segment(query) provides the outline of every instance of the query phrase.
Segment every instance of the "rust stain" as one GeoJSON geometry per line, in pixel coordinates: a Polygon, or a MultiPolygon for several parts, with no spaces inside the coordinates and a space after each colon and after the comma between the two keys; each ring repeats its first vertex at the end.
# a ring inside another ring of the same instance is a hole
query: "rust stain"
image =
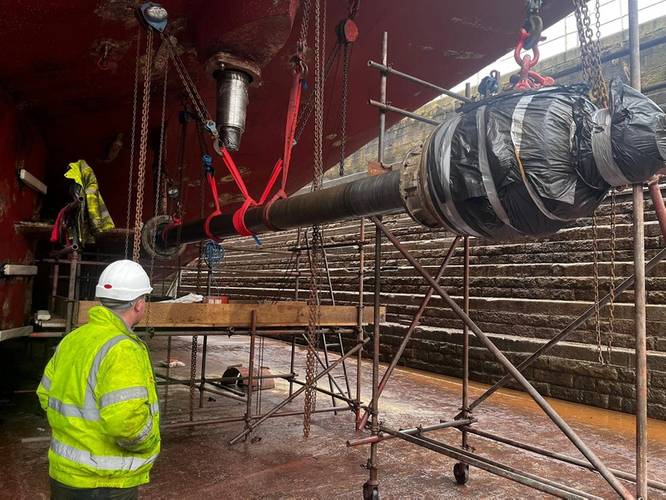
{"type": "Polygon", "coordinates": [[[221,193],[219,197],[220,204],[223,206],[228,204],[240,202],[244,201],[243,195],[239,193],[233,194],[235,193],[221,193]]]}
{"type": "Polygon", "coordinates": [[[487,26],[483,25],[479,19],[465,19],[457,17],[453,17],[449,19],[453,23],[462,25],[479,31],[488,32],[495,32],[496,30],[492,27],[487,26]]]}
{"type": "Polygon", "coordinates": [[[420,45],[416,47],[416,48],[423,52],[434,52],[438,53],[447,58],[451,58],[461,60],[471,60],[483,58],[484,54],[479,53],[465,50],[457,50],[449,49],[439,50],[432,46],[428,45],[420,45]]]}
{"type": "Polygon", "coordinates": [[[120,62],[125,56],[130,46],[130,41],[121,41],[109,39],[101,39],[96,41],[91,45],[90,53],[97,65],[101,70],[114,72],[118,69],[120,62]]]}
{"type": "MultiPolygon", "coordinates": [[[[233,178],[230,174],[220,178],[219,182],[222,183],[227,183],[234,182],[233,178]]],[[[250,171],[249,167],[243,166],[239,166],[238,169],[241,175],[244,176],[250,172],[250,171]]]]}
{"type": "Polygon", "coordinates": [[[472,60],[479,59],[484,57],[484,55],[476,52],[469,51],[447,50],[443,50],[440,53],[445,57],[452,58],[460,60],[472,60]]]}

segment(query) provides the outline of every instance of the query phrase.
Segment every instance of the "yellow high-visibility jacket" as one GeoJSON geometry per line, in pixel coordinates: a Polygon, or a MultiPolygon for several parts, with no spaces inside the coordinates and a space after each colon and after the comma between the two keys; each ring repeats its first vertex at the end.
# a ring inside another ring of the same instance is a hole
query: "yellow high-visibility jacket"
{"type": "Polygon", "coordinates": [[[93,488],[102,487],[127,488],[149,482],[149,473],[160,449],[159,418],[159,407],[152,365],[146,345],[126,327],[122,319],[107,308],[97,306],[90,309],[88,323],[73,331],[62,340],[47,366],[37,391],[41,405],[45,409],[52,432],[52,438],[48,455],[50,476],[59,482],[76,488],[93,488]]]}

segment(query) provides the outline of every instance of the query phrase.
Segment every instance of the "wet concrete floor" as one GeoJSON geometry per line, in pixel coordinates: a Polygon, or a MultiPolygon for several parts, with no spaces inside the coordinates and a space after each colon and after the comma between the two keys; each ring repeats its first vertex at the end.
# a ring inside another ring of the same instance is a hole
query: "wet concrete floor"
{"type": "MultiPolygon", "coordinates": [[[[354,432],[354,416],[346,410],[337,414],[325,413],[313,415],[311,436],[305,440],[301,415],[271,419],[257,429],[247,441],[232,446],[227,442],[243,428],[242,422],[163,431],[163,450],[154,468],[150,484],[142,488],[142,497],[160,499],[207,498],[360,498],[362,485],[367,479],[366,463],[370,447],[346,447],[346,440],[363,435],[354,432]]],[[[548,498],[545,494],[474,468],[466,486],[457,485],[452,475],[453,459],[396,439],[379,444],[380,498],[548,498]]],[[[0,423],[0,498],[25,499],[48,498],[47,458],[48,430],[44,417],[40,415],[34,394],[22,394],[4,408],[0,423]]],[[[396,371],[380,402],[381,421],[396,429],[438,423],[440,418],[453,418],[460,406],[461,383],[456,379],[401,368],[396,371]]],[[[476,428],[581,458],[578,452],[525,394],[504,389],[478,408],[476,428]]],[[[634,470],[633,416],[551,399],[551,403],[608,466],[630,472],[634,470]]],[[[471,434],[470,442],[476,452],[524,470],[606,498],[616,498],[612,490],[598,474],[488,441],[471,434]]],[[[227,366],[247,362],[249,342],[248,337],[209,337],[208,376],[220,376],[227,366]]],[[[666,483],[666,422],[649,421],[649,477],[666,483]]],[[[194,419],[206,419],[243,416],[245,403],[207,393],[203,409],[198,409],[198,390],[194,419]]],[[[275,373],[289,372],[290,345],[283,342],[265,339],[262,362],[275,373]]],[[[164,423],[187,420],[189,411],[189,387],[170,386],[164,423]]],[[[187,366],[172,369],[172,376],[188,378],[190,361],[190,338],[180,337],[173,339],[173,356],[187,366]]],[[[286,396],[289,383],[277,379],[275,389],[262,391],[261,410],[265,412],[286,396]]],[[[445,428],[427,435],[452,445],[460,444],[460,432],[445,428]]],[[[362,380],[364,400],[370,399],[371,363],[364,359],[362,380]]],[[[165,360],[166,339],[151,340],[154,362],[165,360]]],[[[304,379],[305,351],[297,347],[296,372],[304,379]]],[[[317,408],[331,407],[331,398],[321,393],[317,395],[317,408]]],[[[302,396],[282,411],[300,411],[303,407],[302,396]]],[[[353,360],[347,364],[353,389],[356,366],[353,360]]],[[[480,394],[485,386],[473,383],[471,397],[480,394]]],[[[651,498],[666,498],[666,493],[651,489],[651,498]]]]}

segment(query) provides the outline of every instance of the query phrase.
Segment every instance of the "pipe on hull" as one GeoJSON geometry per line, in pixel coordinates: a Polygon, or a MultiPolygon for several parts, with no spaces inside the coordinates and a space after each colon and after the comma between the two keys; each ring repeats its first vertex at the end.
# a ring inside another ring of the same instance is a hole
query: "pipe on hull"
{"type": "MultiPolygon", "coordinates": [[[[400,172],[396,171],[379,176],[364,178],[356,181],[275,201],[268,209],[264,206],[251,207],[247,212],[245,219],[246,226],[255,234],[289,229],[316,224],[326,224],[341,220],[373,215],[384,215],[405,212],[400,190],[400,172]]],[[[205,218],[175,226],[162,223],[156,229],[155,247],[146,249],[155,253],[159,256],[169,249],[185,244],[200,241],[208,238],[204,229],[205,218]]],[[[236,235],[231,214],[223,214],[212,218],[209,224],[210,232],[218,238],[223,238],[236,235]]]]}

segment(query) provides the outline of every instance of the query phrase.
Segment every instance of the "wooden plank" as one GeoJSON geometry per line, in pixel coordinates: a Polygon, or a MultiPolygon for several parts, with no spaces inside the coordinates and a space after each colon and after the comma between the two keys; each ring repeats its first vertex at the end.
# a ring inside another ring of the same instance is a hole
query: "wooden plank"
{"type": "MultiPolygon", "coordinates": [[[[241,304],[237,303],[225,304],[200,304],[156,303],[150,304],[150,327],[183,327],[194,328],[217,327],[250,327],[251,310],[257,310],[257,324],[261,327],[304,327],[308,325],[308,319],[309,315],[307,306],[302,303],[292,302],[278,303],[272,304],[241,304]]],[[[357,308],[353,306],[337,306],[321,305],[321,326],[356,326],[357,308]]],[[[88,310],[99,303],[92,301],[81,301],[79,304],[78,325],[86,322],[88,318],[88,310]]],[[[373,312],[371,307],[365,307],[364,312],[364,324],[369,324],[372,320],[373,312]]],[[[386,309],[382,306],[381,319],[385,320],[386,309]]],[[[146,326],[145,320],[138,326],[146,326]]]]}
{"type": "Polygon", "coordinates": [[[0,342],[3,341],[15,338],[29,336],[33,331],[33,327],[28,325],[29,326],[25,326],[4,330],[0,330],[0,342]]]}

